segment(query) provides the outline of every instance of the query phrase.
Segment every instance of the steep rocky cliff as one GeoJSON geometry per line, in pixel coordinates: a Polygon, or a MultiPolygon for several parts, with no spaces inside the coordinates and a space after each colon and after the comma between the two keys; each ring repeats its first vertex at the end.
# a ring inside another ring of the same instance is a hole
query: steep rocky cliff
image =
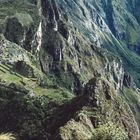
{"type": "Polygon", "coordinates": [[[139,72],[139,47],[140,19],[138,14],[140,5],[138,0],[133,1],[129,0],[122,1],[118,0],[70,0],[6,0],[1,0],[0,3],[0,105],[0,132],[13,132],[17,138],[27,140],[37,140],[56,139],[71,140],[75,139],[79,140],[92,139],[106,140],[110,139],[121,140],[139,140],[140,117],[139,72]]]}
{"type": "Polygon", "coordinates": [[[117,55],[122,58],[124,67],[126,70],[130,72],[134,79],[138,87],[139,85],[139,42],[139,38],[140,30],[139,19],[138,12],[139,14],[140,5],[138,0],[135,1],[131,0],[124,0],[123,2],[119,0],[92,0],[86,1],[82,0],[76,1],[78,0],[71,0],[73,1],[66,0],[64,1],[58,0],[59,5],[60,5],[63,10],[68,16],[73,23],[84,35],[88,37],[93,44],[97,44],[111,51],[117,55]]]}

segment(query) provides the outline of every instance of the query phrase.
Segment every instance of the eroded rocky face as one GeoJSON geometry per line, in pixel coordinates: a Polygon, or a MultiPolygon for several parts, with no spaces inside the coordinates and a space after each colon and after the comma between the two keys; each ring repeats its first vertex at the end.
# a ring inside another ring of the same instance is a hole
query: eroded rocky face
{"type": "Polygon", "coordinates": [[[34,0],[18,1],[10,0],[8,1],[0,1],[3,6],[0,10],[2,17],[0,24],[0,63],[0,102],[2,105],[0,112],[5,115],[0,115],[1,124],[0,131],[11,131],[17,133],[17,136],[23,139],[61,139],[65,140],[70,139],[99,139],[101,134],[108,139],[112,139],[114,135],[122,140],[130,139],[131,140],[138,140],[140,123],[139,118],[139,103],[139,77],[139,54],[138,46],[139,42],[139,17],[137,13],[134,9],[139,9],[139,1],[101,0],[78,0],[40,0],[38,1],[34,0]],[[114,134],[113,128],[118,130],[118,135],[114,134]],[[113,132],[111,133],[103,133],[104,130],[113,132]],[[9,7],[12,9],[10,15],[8,12],[9,7]],[[10,114],[11,120],[5,118],[10,114]],[[27,10],[25,13],[25,6],[27,10]]]}
{"type": "Polygon", "coordinates": [[[131,1],[126,0],[122,2],[123,1],[117,0],[92,0],[86,1],[82,0],[78,1],[74,0],[70,1],[66,0],[64,1],[60,0],[57,3],[65,14],[69,17],[72,22],[84,35],[90,39],[92,43],[99,45],[106,48],[122,58],[123,62],[123,65],[129,69],[129,71],[133,77],[138,86],[139,86],[138,77],[139,77],[139,73],[136,67],[140,67],[138,63],[135,64],[134,68],[136,75],[133,74],[131,67],[139,58],[138,53],[139,55],[139,34],[140,34],[139,30],[140,28],[138,15],[139,11],[135,9],[139,9],[140,5],[138,1],[131,1]],[[134,54],[130,51],[133,51],[137,54],[134,54]],[[74,13],[72,12],[75,11],[74,13]]]}

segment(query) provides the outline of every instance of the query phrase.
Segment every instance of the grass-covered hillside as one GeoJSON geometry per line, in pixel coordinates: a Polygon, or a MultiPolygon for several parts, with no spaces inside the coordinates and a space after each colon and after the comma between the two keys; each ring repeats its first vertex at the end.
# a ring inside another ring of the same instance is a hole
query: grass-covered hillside
{"type": "Polygon", "coordinates": [[[137,46],[139,41],[139,18],[137,12],[134,12],[134,7],[138,9],[138,1],[136,0],[132,3],[127,0],[123,2],[119,0],[92,0],[86,1],[82,0],[78,1],[74,0],[10,0],[0,0],[0,140],[12,140],[16,139],[25,140],[93,140],[139,140],[140,116],[140,99],[138,86],[139,84],[139,47],[137,46]],[[132,5],[135,7],[128,6],[128,4],[132,5]]]}

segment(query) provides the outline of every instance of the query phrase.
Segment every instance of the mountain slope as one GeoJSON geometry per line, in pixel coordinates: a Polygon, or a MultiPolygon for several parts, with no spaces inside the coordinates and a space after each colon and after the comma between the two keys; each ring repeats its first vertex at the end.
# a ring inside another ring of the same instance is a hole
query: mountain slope
{"type": "Polygon", "coordinates": [[[127,72],[128,70],[139,87],[139,43],[140,45],[139,39],[140,29],[138,13],[139,13],[137,9],[140,9],[140,5],[138,1],[124,0],[126,1],[112,0],[106,0],[108,1],[102,0],[91,0],[87,2],[82,0],[78,1],[74,0],[70,1],[67,0],[63,1],[59,0],[58,3],[63,10],[71,19],[74,25],[86,36],[91,40],[93,44],[98,44],[101,46],[106,48],[122,58],[124,67],[124,69],[125,67],[127,72]]]}
{"type": "Polygon", "coordinates": [[[140,97],[138,88],[139,70],[139,18],[138,14],[133,8],[139,9],[139,4],[137,0],[134,1],[126,0],[122,2],[118,0],[112,0],[102,1],[90,0],[87,2],[83,0],[76,1],[76,0],[41,0],[37,1],[35,0],[7,0],[5,1],[0,1],[0,80],[0,132],[14,132],[18,138],[27,140],[28,139],[44,140],[49,139],[96,139],[112,139],[114,138],[124,140],[128,139],[133,140],[138,140],[140,122],[139,118],[140,114],[139,101],[140,97]],[[113,132],[114,128],[118,133],[113,132]],[[111,134],[107,132],[111,130],[111,134]]]}

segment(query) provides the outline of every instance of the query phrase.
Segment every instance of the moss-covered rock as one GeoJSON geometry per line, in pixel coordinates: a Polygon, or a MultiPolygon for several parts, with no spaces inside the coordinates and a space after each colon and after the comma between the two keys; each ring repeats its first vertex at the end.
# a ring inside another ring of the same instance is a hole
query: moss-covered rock
{"type": "Polygon", "coordinates": [[[123,140],[131,139],[132,140],[137,140],[139,135],[139,130],[136,122],[132,112],[131,110],[125,101],[120,97],[116,94],[115,90],[110,87],[110,84],[106,81],[105,81],[101,78],[96,78],[98,79],[93,79],[89,81],[89,82],[85,88],[84,94],[72,100],[68,103],[63,105],[60,109],[58,108],[54,117],[50,118],[49,121],[52,122],[52,126],[48,127],[48,131],[53,135],[53,139],[62,139],[66,140],[67,138],[72,140],[73,139],[109,139],[113,140],[115,137],[120,139],[123,140]],[[70,114],[65,116],[66,112],[71,112],[70,114]],[[57,118],[55,116],[60,116],[62,117],[55,119],[57,118]],[[113,130],[116,129],[118,133],[117,132],[113,130]],[[52,133],[55,131],[56,133],[57,134],[52,133]],[[112,130],[110,129],[115,128],[112,130]]]}
{"type": "MultiPolygon", "coordinates": [[[[138,140],[139,131],[134,116],[139,124],[139,96],[135,96],[139,90],[135,88],[130,75],[125,73],[123,66],[131,74],[135,82],[139,75],[139,56],[129,50],[139,50],[138,40],[139,42],[139,19],[137,14],[131,6],[128,6],[128,0],[123,2],[119,0],[80,1],[42,0],[9,0],[5,1],[0,1],[0,64],[0,125],[0,132],[15,132],[20,139],[40,139],[44,140],[49,139],[75,139],[79,140],[86,139],[105,139],[138,140]],[[101,47],[103,46],[114,53],[112,53],[101,47]],[[129,102],[130,108],[126,102],[129,102]],[[117,134],[113,131],[117,130],[117,134]]],[[[138,10],[137,0],[133,3],[138,10]]]]}

